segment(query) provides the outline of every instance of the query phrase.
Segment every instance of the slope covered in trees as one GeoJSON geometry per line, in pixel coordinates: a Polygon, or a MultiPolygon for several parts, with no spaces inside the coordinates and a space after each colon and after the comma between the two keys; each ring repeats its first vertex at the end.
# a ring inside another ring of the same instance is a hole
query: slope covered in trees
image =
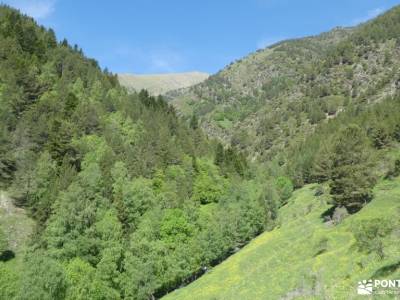
{"type": "Polygon", "coordinates": [[[210,136],[217,137],[225,143],[243,151],[249,158],[266,161],[276,158],[286,164],[289,160],[283,150],[296,144],[312,133],[316,125],[335,117],[350,106],[362,106],[379,101],[389,95],[394,95],[398,89],[400,52],[398,46],[400,7],[396,7],[388,12],[369,22],[353,28],[336,28],[329,32],[316,36],[280,42],[265,49],[256,52],[231,64],[202,83],[186,90],[170,93],[169,97],[177,108],[189,118],[194,114],[200,120],[201,126],[210,136]]]}
{"type": "Polygon", "coordinates": [[[207,139],[194,121],[187,124],[176,115],[175,110],[160,97],[151,97],[146,91],[130,94],[120,87],[116,76],[100,69],[95,60],[86,58],[77,46],[71,46],[66,40],[58,42],[53,31],[37,25],[35,21],[8,7],[0,6],[0,188],[7,191],[15,200],[15,204],[25,209],[37,224],[30,242],[26,248],[14,253],[15,258],[2,256],[5,252],[13,250],[4,238],[13,234],[8,226],[0,226],[0,299],[146,299],[160,296],[184,283],[192,280],[206,269],[222,260],[273,223],[273,219],[265,216],[266,205],[259,198],[265,188],[261,175],[256,177],[258,171],[249,167],[244,158],[232,149],[222,149],[222,158],[215,159],[215,149],[220,149],[217,142],[207,139]]]}
{"type": "MultiPolygon", "coordinates": [[[[383,178],[389,180],[399,175],[400,104],[397,92],[399,7],[359,28],[336,30],[318,37],[281,43],[236,63],[189,91],[189,101],[185,92],[174,101],[183,112],[191,111],[185,120],[161,97],[152,97],[146,91],[130,94],[120,86],[115,75],[100,69],[95,60],[86,58],[78,46],[71,46],[66,40],[58,42],[53,31],[39,26],[31,19],[8,7],[0,6],[0,184],[37,223],[29,245],[13,257],[0,258],[0,299],[154,299],[192,281],[242,247],[257,235],[296,218],[296,213],[284,219],[279,215],[293,202],[292,190],[311,182],[318,182],[315,194],[323,194],[324,218],[333,225],[339,224],[348,214],[361,213],[366,205],[380,200],[374,194],[374,185],[383,178]],[[205,128],[211,138],[202,133],[205,128]]],[[[368,247],[382,257],[386,253],[380,245],[370,245],[361,230],[358,235],[361,247],[368,247]]],[[[0,229],[0,252],[9,251],[6,228],[0,229]]],[[[374,223],[372,231],[387,232],[374,223]]]]}

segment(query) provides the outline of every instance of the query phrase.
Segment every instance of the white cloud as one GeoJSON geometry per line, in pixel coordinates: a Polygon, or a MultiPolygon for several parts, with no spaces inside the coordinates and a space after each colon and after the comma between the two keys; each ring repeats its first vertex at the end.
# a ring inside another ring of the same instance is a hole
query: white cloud
{"type": "Polygon", "coordinates": [[[22,12],[36,19],[44,19],[51,15],[55,10],[56,0],[8,0],[6,1],[2,1],[6,4],[18,9],[22,12]]]}
{"type": "Polygon", "coordinates": [[[276,43],[285,39],[284,37],[272,37],[268,38],[263,38],[258,41],[256,47],[257,45],[257,49],[263,49],[276,43]]]}
{"type": "Polygon", "coordinates": [[[359,24],[367,21],[378,16],[379,15],[384,12],[384,9],[382,8],[374,8],[376,9],[369,10],[366,14],[365,16],[352,20],[351,25],[357,25],[359,24]]]}

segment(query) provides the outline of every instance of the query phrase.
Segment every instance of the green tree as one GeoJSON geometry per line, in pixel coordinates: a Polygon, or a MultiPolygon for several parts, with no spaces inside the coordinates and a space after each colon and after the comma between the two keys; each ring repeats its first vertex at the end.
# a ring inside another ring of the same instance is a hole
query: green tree
{"type": "Polygon", "coordinates": [[[326,181],[331,178],[331,172],[333,161],[332,154],[332,150],[328,142],[323,142],[316,153],[314,159],[311,172],[311,176],[316,182],[321,183],[326,181]]]}
{"type": "Polygon", "coordinates": [[[282,203],[286,203],[287,201],[291,196],[294,188],[293,185],[292,181],[288,178],[283,176],[281,176],[276,179],[275,184],[277,191],[282,203]]]}
{"type": "Polygon", "coordinates": [[[278,216],[278,210],[281,203],[279,194],[276,190],[275,185],[271,181],[265,188],[263,192],[260,197],[260,201],[263,207],[264,207],[265,225],[269,230],[273,227],[274,223],[278,216]]]}
{"type": "Polygon", "coordinates": [[[218,166],[222,167],[225,161],[225,153],[224,148],[222,144],[218,143],[215,152],[215,156],[214,163],[218,166]]]}
{"type": "Polygon", "coordinates": [[[95,268],[94,268],[88,263],[79,258],[75,258],[69,262],[66,268],[66,274],[68,285],[65,299],[70,300],[84,300],[88,299],[95,300],[108,300],[106,299],[115,300],[120,299],[119,294],[114,290],[108,287],[106,283],[99,278],[95,268]]]}
{"type": "Polygon", "coordinates": [[[218,170],[214,165],[207,163],[203,163],[199,165],[199,172],[196,177],[194,182],[192,199],[202,204],[206,204],[214,202],[218,202],[220,198],[224,193],[224,181],[222,177],[218,174],[218,170]]]}
{"type": "Polygon", "coordinates": [[[369,143],[365,132],[358,125],[351,125],[340,131],[336,139],[333,151],[333,157],[332,180],[330,184],[330,190],[335,206],[345,206],[350,212],[354,212],[362,208],[365,203],[371,199],[372,195],[372,188],[375,182],[375,178],[371,168],[373,165],[373,157],[371,153],[369,143]]]}
{"type": "Polygon", "coordinates": [[[197,116],[194,114],[193,114],[190,120],[190,128],[194,129],[192,130],[197,130],[199,126],[199,122],[197,116]]]}
{"type": "Polygon", "coordinates": [[[22,275],[20,292],[17,298],[23,300],[45,300],[64,299],[67,286],[67,282],[64,270],[61,265],[52,259],[45,256],[43,252],[37,252],[30,255],[29,256],[22,275]]]}
{"type": "Polygon", "coordinates": [[[369,253],[373,252],[377,254],[382,260],[385,256],[384,251],[384,247],[383,238],[389,234],[393,230],[393,226],[391,221],[385,219],[377,218],[372,219],[364,220],[356,224],[354,224],[352,229],[355,237],[358,248],[361,251],[369,253]]]}
{"type": "Polygon", "coordinates": [[[172,209],[166,211],[161,223],[160,230],[160,235],[162,240],[163,240],[172,247],[178,247],[178,245],[186,241],[193,233],[194,229],[188,221],[183,211],[179,209],[172,209]]]}
{"type": "Polygon", "coordinates": [[[40,221],[38,222],[44,223],[47,219],[50,214],[52,204],[56,196],[56,192],[57,187],[55,186],[56,178],[56,164],[52,159],[49,153],[46,151],[41,154],[37,161],[35,171],[34,170],[35,177],[31,184],[31,191],[28,197],[28,203],[32,210],[33,215],[40,221]]]}

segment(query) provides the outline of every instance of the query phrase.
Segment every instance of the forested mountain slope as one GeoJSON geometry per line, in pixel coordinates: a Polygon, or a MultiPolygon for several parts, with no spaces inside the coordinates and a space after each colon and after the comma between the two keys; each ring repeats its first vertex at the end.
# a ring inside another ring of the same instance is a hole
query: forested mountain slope
{"type": "Polygon", "coordinates": [[[188,72],[186,73],[177,73],[155,74],[136,75],[134,74],[118,74],[118,79],[121,85],[125,87],[130,91],[135,91],[139,92],[140,90],[145,89],[152,95],[162,95],[170,91],[189,87],[199,83],[203,81],[209,77],[208,73],[196,72],[188,72]]]}
{"type": "MultiPolygon", "coordinates": [[[[400,58],[399,42],[400,28],[400,6],[395,8],[371,21],[353,28],[338,28],[314,37],[284,41],[254,53],[233,63],[204,82],[188,89],[170,93],[169,97],[177,108],[189,118],[193,115],[200,119],[201,125],[209,135],[223,140],[226,145],[232,145],[245,151],[250,158],[264,161],[274,158],[286,148],[292,146],[312,132],[315,125],[334,117],[349,106],[378,101],[388,95],[393,95],[398,89],[400,58]]],[[[281,155],[281,160],[286,161],[285,157],[281,155]]]]}
{"type": "Polygon", "coordinates": [[[37,25],[35,21],[6,6],[0,6],[0,186],[16,201],[12,204],[24,209],[35,222],[28,230],[34,233],[23,249],[16,250],[13,245],[14,228],[0,213],[0,299],[52,300],[57,299],[147,299],[157,297],[197,277],[206,268],[216,264],[272,224],[272,220],[264,215],[266,207],[258,199],[264,188],[262,176],[255,176],[244,158],[231,149],[222,149],[217,143],[206,138],[195,122],[187,124],[176,115],[175,110],[160,97],[151,97],[146,91],[130,94],[120,86],[116,76],[100,69],[95,60],[86,58],[77,46],[72,46],[65,40],[58,42],[53,31],[37,25]],[[216,148],[225,156],[215,162],[216,148]]]}
{"type": "MultiPolygon", "coordinates": [[[[380,205],[383,198],[375,184],[385,179],[396,190],[395,178],[400,175],[400,98],[397,91],[400,15],[398,7],[360,28],[338,30],[313,38],[282,43],[245,59],[190,90],[191,94],[204,100],[190,102],[182,95],[179,107],[193,109],[186,121],[161,97],[152,97],[145,91],[130,94],[119,84],[117,76],[99,68],[95,60],[86,58],[78,46],[72,46],[65,40],[58,42],[53,31],[40,26],[33,20],[6,6],[0,6],[0,186],[15,200],[14,205],[24,209],[35,222],[32,236],[25,247],[8,256],[2,254],[11,252],[9,228],[0,223],[0,299],[122,299],[141,300],[159,298],[179,287],[188,284],[241,248],[260,233],[277,227],[292,226],[301,210],[285,215],[291,202],[302,202],[299,197],[291,198],[293,190],[312,182],[317,194],[324,194],[323,201],[308,194],[306,202],[316,201],[312,221],[322,226],[314,214],[325,208],[324,218],[336,221],[331,226],[338,226],[348,218],[356,219],[367,211],[369,205],[380,205]],[[204,135],[198,119],[211,136],[204,135]],[[246,158],[261,159],[254,163],[246,158]],[[259,73],[258,68],[269,71],[259,73]]],[[[383,259],[388,254],[385,244],[368,244],[369,224],[359,247],[359,251],[375,253],[383,259]]],[[[377,221],[370,230],[382,232],[382,238],[397,228],[386,229],[385,222],[377,221]]],[[[284,269],[285,265],[278,259],[272,263],[284,269]]],[[[387,193],[390,204],[397,191],[387,193]]]]}
{"type": "MultiPolygon", "coordinates": [[[[357,299],[357,285],[360,280],[397,279],[400,271],[399,223],[400,205],[400,97],[382,99],[379,103],[347,110],[328,122],[316,127],[314,133],[308,137],[292,158],[298,172],[293,178],[307,176],[316,183],[304,186],[283,201],[279,209],[270,205],[268,212],[275,215],[274,229],[259,236],[239,252],[208,272],[201,278],[188,286],[171,293],[165,299],[351,299],[357,299]]],[[[267,190],[261,199],[270,204],[274,202],[274,190],[267,190]]],[[[393,294],[386,290],[386,294],[378,295],[383,299],[393,299],[393,294]]],[[[272,173],[276,170],[266,163],[272,173]]]]}

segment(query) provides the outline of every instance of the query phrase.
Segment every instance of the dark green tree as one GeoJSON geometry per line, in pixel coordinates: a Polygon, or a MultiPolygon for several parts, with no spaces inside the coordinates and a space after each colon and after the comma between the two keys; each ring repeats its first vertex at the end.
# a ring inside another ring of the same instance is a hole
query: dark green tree
{"type": "Polygon", "coordinates": [[[194,130],[198,129],[199,123],[197,116],[194,114],[193,114],[190,120],[190,127],[194,130]]]}
{"type": "Polygon", "coordinates": [[[340,131],[335,141],[333,153],[332,180],[330,184],[330,191],[335,205],[340,207],[343,206],[347,208],[349,212],[356,212],[372,198],[372,188],[376,180],[374,174],[371,170],[374,163],[370,148],[369,142],[367,137],[365,131],[356,125],[351,125],[340,131]]]}
{"type": "Polygon", "coordinates": [[[311,172],[311,176],[316,182],[321,183],[326,181],[330,179],[331,177],[331,171],[333,162],[332,151],[331,147],[329,146],[327,142],[323,142],[320,146],[314,158],[314,159],[311,172]]]}
{"type": "Polygon", "coordinates": [[[218,143],[216,148],[215,153],[214,163],[218,166],[222,167],[225,161],[225,152],[224,148],[222,144],[218,143]]]}

